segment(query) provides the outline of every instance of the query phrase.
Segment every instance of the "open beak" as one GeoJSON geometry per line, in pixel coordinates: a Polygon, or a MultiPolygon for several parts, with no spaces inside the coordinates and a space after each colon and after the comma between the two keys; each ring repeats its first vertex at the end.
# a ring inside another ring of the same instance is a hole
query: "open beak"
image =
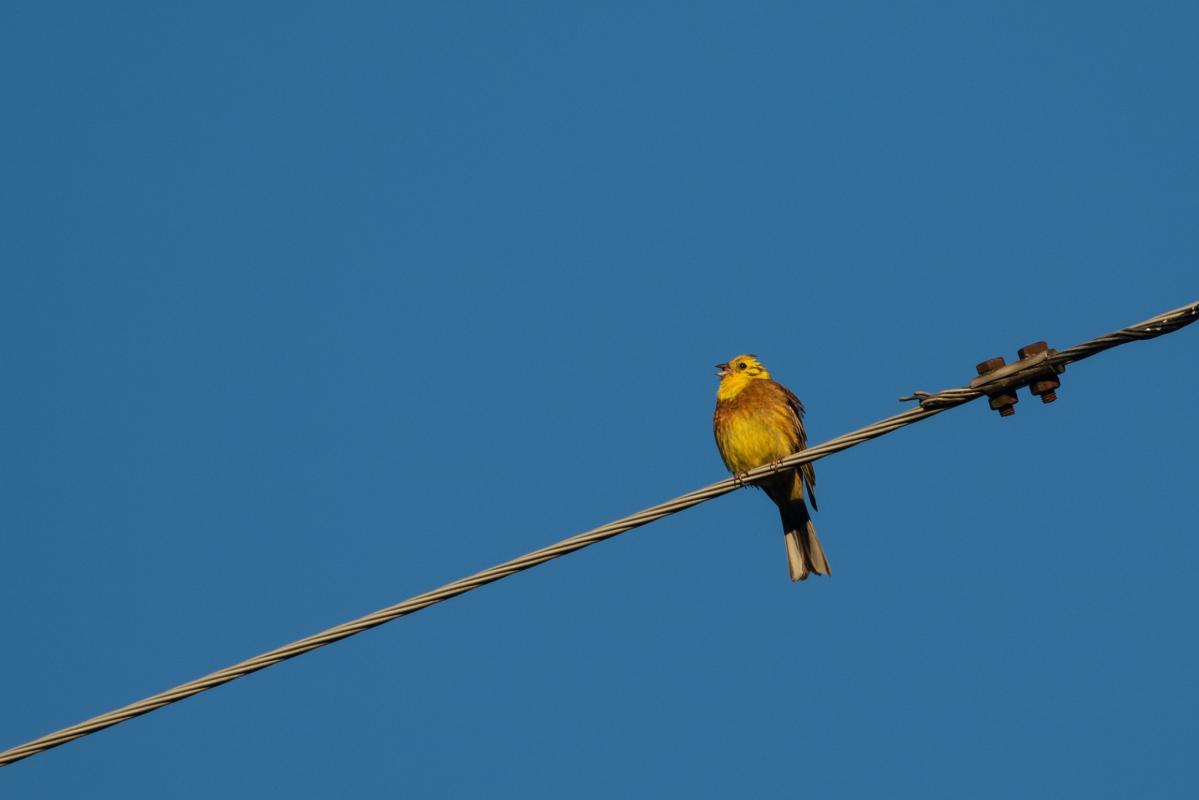
{"type": "Polygon", "coordinates": [[[728,375],[730,371],[727,362],[715,365],[715,366],[718,371],[715,375],[722,377],[728,375]]]}

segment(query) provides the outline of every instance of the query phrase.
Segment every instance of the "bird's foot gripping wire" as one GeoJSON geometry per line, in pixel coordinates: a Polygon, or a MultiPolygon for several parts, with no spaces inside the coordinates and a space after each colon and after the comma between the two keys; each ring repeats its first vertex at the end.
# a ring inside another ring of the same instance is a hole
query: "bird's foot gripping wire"
{"type": "Polygon", "coordinates": [[[737,472],[733,473],[732,478],[734,485],[738,488],[746,488],[747,485],[746,480],[748,474],[747,470],[742,472],[737,472]]]}
{"type": "Polygon", "coordinates": [[[772,473],[777,473],[781,471],[783,467],[781,458],[772,460],[768,465],[771,469],[772,473]]]}

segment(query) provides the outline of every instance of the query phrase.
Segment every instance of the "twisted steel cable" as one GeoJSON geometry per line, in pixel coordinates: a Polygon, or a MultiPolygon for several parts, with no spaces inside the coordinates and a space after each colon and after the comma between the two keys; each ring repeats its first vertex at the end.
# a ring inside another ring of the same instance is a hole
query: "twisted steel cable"
{"type": "MultiPolygon", "coordinates": [[[[906,399],[919,399],[921,405],[796,453],[776,463],[704,487],[495,566],[359,618],[328,629],[109,712],[46,735],[0,753],[0,768],[12,763],[104,729],[409,614],[728,493],[781,470],[817,460],[894,431],[986,395],[983,387],[960,387],[936,393],[918,392],[906,399]]],[[[1087,358],[1112,347],[1173,332],[1199,319],[1198,301],[1048,356],[1045,361],[1056,367],[1087,358]]]]}

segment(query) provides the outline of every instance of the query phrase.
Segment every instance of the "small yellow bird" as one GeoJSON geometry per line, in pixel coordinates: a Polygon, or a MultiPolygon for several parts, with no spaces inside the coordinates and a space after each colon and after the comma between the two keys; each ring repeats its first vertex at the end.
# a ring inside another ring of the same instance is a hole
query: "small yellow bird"
{"type": "MultiPolygon", "coordinates": [[[[714,431],[718,449],[728,470],[735,475],[775,462],[805,447],[807,439],[803,423],[804,407],[796,395],[773,379],[763,364],[753,355],[745,354],[717,366],[720,381],[714,417],[714,431]]],[[[813,490],[815,482],[814,469],[810,463],[797,468],[790,468],[758,484],[779,507],[784,530],[791,581],[805,580],[810,573],[829,575],[831,571],[804,500],[805,486],[814,510],[817,506],[813,490]]]]}

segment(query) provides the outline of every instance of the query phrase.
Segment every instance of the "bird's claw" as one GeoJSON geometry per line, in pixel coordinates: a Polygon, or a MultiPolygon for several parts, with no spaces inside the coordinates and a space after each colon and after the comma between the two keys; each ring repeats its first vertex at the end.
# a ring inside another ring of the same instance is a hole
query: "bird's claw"
{"type": "Polygon", "coordinates": [[[770,462],[769,466],[770,466],[772,473],[779,473],[782,469],[782,458],[776,459],[770,462]]]}
{"type": "Polygon", "coordinates": [[[736,488],[744,488],[747,486],[746,479],[748,472],[738,472],[733,474],[732,479],[736,488]]]}

